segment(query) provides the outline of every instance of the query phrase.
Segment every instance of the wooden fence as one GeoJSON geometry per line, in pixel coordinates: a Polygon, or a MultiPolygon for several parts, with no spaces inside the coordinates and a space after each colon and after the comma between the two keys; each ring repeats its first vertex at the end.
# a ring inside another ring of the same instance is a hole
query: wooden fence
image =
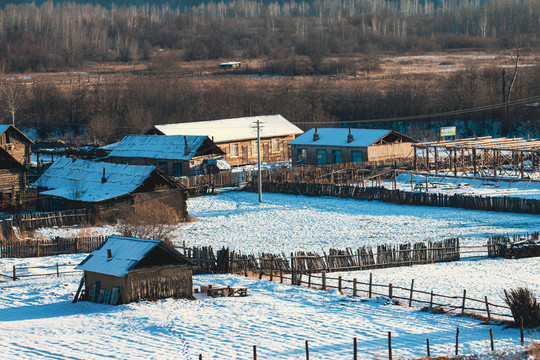
{"type": "Polygon", "coordinates": [[[12,241],[0,243],[0,258],[21,258],[32,257],[49,256],[61,254],[90,253],[94,250],[106,240],[106,236],[96,236],[94,237],[83,237],[63,238],[57,237],[49,240],[39,239],[35,239],[23,241],[12,241]]]}
{"type": "Polygon", "coordinates": [[[69,226],[94,223],[94,215],[91,209],[77,209],[73,210],[68,210],[52,212],[25,213],[19,214],[8,214],[9,217],[0,221],[0,228],[4,239],[9,240],[13,239],[17,237],[17,232],[35,230],[39,228],[50,227],[56,227],[69,226]]]}
{"type": "MultiPolygon", "coordinates": [[[[365,200],[379,200],[396,204],[462,208],[475,210],[540,214],[540,200],[508,197],[473,196],[457,194],[451,195],[420,192],[412,192],[397,190],[390,190],[383,187],[370,187],[366,188],[356,185],[313,184],[307,183],[293,183],[287,182],[277,183],[263,182],[263,192],[283,193],[310,196],[327,196],[365,200]]],[[[251,191],[256,191],[256,186],[252,183],[246,190],[251,191]]]]}
{"type": "Polygon", "coordinates": [[[328,253],[319,254],[314,252],[305,252],[301,251],[289,254],[291,256],[264,253],[259,256],[232,251],[224,247],[216,253],[210,246],[200,248],[183,246],[179,248],[185,255],[197,264],[196,271],[204,273],[219,273],[223,272],[238,273],[260,273],[266,271],[280,270],[289,273],[302,273],[346,271],[403,266],[407,266],[415,264],[425,264],[438,262],[459,261],[463,252],[468,257],[486,253],[485,247],[460,247],[459,238],[452,238],[447,240],[424,243],[392,245],[378,245],[375,252],[371,247],[365,247],[355,250],[349,248],[344,250],[330,249],[328,253]]]}
{"type": "Polygon", "coordinates": [[[530,234],[514,236],[513,237],[507,236],[493,236],[488,239],[488,257],[516,258],[515,259],[521,258],[536,257],[540,256],[540,232],[534,232],[530,234]]]}
{"type": "Polygon", "coordinates": [[[483,300],[469,297],[465,289],[461,295],[449,295],[436,293],[432,291],[426,291],[415,288],[413,278],[410,287],[397,286],[392,284],[382,284],[373,282],[373,277],[371,273],[367,282],[359,281],[355,278],[351,280],[341,277],[330,277],[324,272],[317,274],[286,274],[282,271],[275,271],[271,272],[264,272],[258,277],[274,281],[323,290],[336,289],[344,295],[373,297],[382,296],[389,298],[398,304],[411,306],[418,305],[427,311],[446,312],[452,312],[460,314],[474,314],[482,316],[492,321],[493,317],[509,320],[513,319],[510,308],[505,304],[497,304],[489,301],[486,295],[483,300]]]}

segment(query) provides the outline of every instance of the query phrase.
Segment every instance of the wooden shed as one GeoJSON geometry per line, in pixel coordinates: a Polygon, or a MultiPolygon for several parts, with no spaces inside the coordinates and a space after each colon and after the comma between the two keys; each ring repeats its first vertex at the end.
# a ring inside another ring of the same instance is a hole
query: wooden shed
{"type": "Polygon", "coordinates": [[[153,300],[168,298],[180,298],[193,299],[193,283],[192,279],[194,263],[171,246],[162,241],[115,236],[111,236],[75,268],[84,271],[84,299],[95,302],[115,305],[128,303],[144,299],[153,300]]]}
{"type": "Polygon", "coordinates": [[[281,115],[257,116],[206,121],[156,125],[145,132],[145,134],[156,135],[205,135],[212,139],[221,149],[226,154],[222,157],[233,166],[240,166],[257,163],[258,159],[257,129],[256,124],[260,122],[261,154],[261,161],[268,162],[290,160],[290,152],[287,144],[303,131],[281,115]]]}
{"type": "Polygon", "coordinates": [[[368,129],[324,128],[313,128],[289,143],[291,145],[293,165],[299,164],[320,165],[347,163],[384,161],[412,157],[414,152],[412,146],[417,141],[397,132],[390,130],[368,129]]]}
{"type": "Polygon", "coordinates": [[[187,204],[187,191],[184,186],[155,166],[144,166],[106,163],[79,159],[60,158],[54,162],[34,184],[42,197],[40,201],[40,208],[44,211],[53,211],[84,208],[93,210],[98,218],[105,221],[115,221],[119,214],[127,208],[140,203],[159,202],[174,208],[182,219],[188,219],[187,204]]]}

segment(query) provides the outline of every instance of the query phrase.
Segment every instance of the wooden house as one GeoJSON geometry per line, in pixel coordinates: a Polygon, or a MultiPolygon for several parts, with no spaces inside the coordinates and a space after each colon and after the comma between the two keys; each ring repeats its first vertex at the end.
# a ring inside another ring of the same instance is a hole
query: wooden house
{"type": "Polygon", "coordinates": [[[53,163],[34,184],[42,197],[39,203],[42,211],[53,211],[85,208],[93,210],[96,217],[105,221],[114,221],[121,212],[133,205],[155,201],[165,204],[175,209],[183,220],[188,218],[186,201],[187,195],[186,189],[174,179],[155,166],[143,166],[105,163],[79,159],[60,158],[53,163]]]}
{"type": "Polygon", "coordinates": [[[145,134],[158,135],[204,135],[210,137],[221,149],[226,154],[222,157],[233,166],[239,166],[257,163],[258,159],[257,132],[256,123],[260,121],[261,157],[262,162],[272,162],[290,160],[290,152],[287,144],[303,131],[280,115],[268,115],[266,116],[258,116],[207,121],[157,125],[149,129],[145,134]]]}
{"type": "Polygon", "coordinates": [[[165,136],[139,135],[127,135],[113,147],[108,156],[103,161],[121,164],[142,165],[150,165],[159,167],[168,174],[175,177],[197,175],[204,173],[204,166],[205,160],[221,158],[225,153],[211,140],[206,136],[181,135],[165,136]]]}
{"type": "Polygon", "coordinates": [[[107,240],[82,261],[76,268],[84,271],[84,282],[85,290],[83,299],[96,302],[115,305],[128,303],[144,299],[151,300],[163,299],[171,297],[193,299],[193,263],[173,247],[162,241],[115,236],[110,236],[107,240]]]}
{"type": "Polygon", "coordinates": [[[289,143],[291,145],[293,165],[300,164],[319,165],[364,162],[373,162],[400,159],[413,156],[412,144],[418,141],[391,130],[367,129],[325,128],[313,128],[289,143]]]}
{"type": "Polygon", "coordinates": [[[30,162],[30,146],[33,142],[19,130],[11,125],[0,125],[0,202],[3,206],[8,203],[12,203],[15,198],[15,195],[25,191],[27,183],[27,178],[28,166],[30,162]]]}

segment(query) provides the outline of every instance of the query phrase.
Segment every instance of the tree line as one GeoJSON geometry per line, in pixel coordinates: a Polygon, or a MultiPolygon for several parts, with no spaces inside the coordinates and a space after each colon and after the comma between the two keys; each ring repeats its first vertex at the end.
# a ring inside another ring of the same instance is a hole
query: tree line
{"type": "MultiPolygon", "coordinates": [[[[540,3],[535,0],[399,0],[323,0],[292,2],[264,2],[248,0],[236,0],[225,2],[174,1],[149,3],[129,2],[111,3],[107,6],[91,3],[45,1],[19,4],[5,4],[0,10],[0,60],[6,64],[6,72],[19,72],[79,68],[87,61],[106,62],[148,60],[156,48],[180,50],[187,61],[193,60],[227,58],[239,53],[246,58],[264,58],[271,62],[278,62],[293,56],[309,56],[314,59],[323,56],[345,56],[356,53],[371,54],[392,51],[418,52],[457,49],[497,49],[517,47],[537,47],[540,27],[540,3]]],[[[317,61],[313,61],[309,68],[297,70],[315,73],[329,71],[317,66],[317,61]]]]}
{"type": "MultiPolygon", "coordinates": [[[[325,127],[342,126],[392,128],[419,139],[433,137],[429,129],[459,122],[461,136],[505,134],[521,134],[540,135],[540,106],[536,103],[509,106],[507,114],[503,107],[489,107],[501,99],[501,75],[498,69],[481,69],[471,66],[436,82],[414,81],[386,82],[384,86],[374,86],[370,81],[338,80],[325,77],[288,77],[272,79],[241,77],[218,77],[201,79],[197,77],[172,78],[133,77],[122,83],[81,84],[67,89],[58,84],[37,82],[25,88],[18,108],[16,124],[21,127],[30,126],[40,129],[42,137],[46,139],[52,128],[69,129],[75,134],[84,134],[87,140],[107,143],[121,139],[125,134],[140,133],[157,124],[197,121],[268,114],[281,114],[305,130],[315,126],[325,127]],[[380,119],[440,113],[485,106],[477,112],[430,118],[431,124],[409,120],[363,124],[358,124],[358,120],[380,119]]],[[[515,98],[537,97],[540,92],[540,73],[534,68],[523,68],[513,91],[515,98]]],[[[11,122],[11,114],[5,113],[7,121],[11,122]]]]}

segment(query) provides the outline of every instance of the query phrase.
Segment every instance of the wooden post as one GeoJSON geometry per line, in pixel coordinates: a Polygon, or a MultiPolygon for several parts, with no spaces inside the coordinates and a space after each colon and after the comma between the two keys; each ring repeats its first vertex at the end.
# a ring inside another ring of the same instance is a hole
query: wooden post
{"type": "Polygon", "coordinates": [[[342,276],[339,276],[338,279],[338,290],[341,294],[342,290],[342,276]]]}
{"type": "Polygon", "coordinates": [[[326,290],[326,273],[324,270],[322,273],[322,289],[323,291],[326,290]]]}
{"type": "Polygon", "coordinates": [[[271,264],[270,268],[271,266],[270,273],[270,281],[273,281],[274,265],[274,259],[272,256],[271,260],[271,264]]]}
{"type": "Polygon", "coordinates": [[[466,290],[464,290],[463,293],[462,308],[461,314],[464,314],[465,310],[466,293],[466,290]]]}
{"type": "Polygon", "coordinates": [[[432,289],[430,297],[430,308],[434,307],[433,306],[433,303],[434,293],[432,289]]]}
{"type": "Polygon", "coordinates": [[[60,274],[59,271],[59,265],[60,264],[56,263],[56,270],[57,276],[58,278],[60,274]]]}
{"type": "Polygon", "coordinates": [[[389,360],[392,360],[392,350],[391,335],[391,331],[389,331],[388,334],[388,352],[389,360]]]}
{"type": "Polygon", "coordinates": [[[431,357],[430,352],[430,347],[429,338],[426,339],[427,351],[427,358],[430,358],[431,357]]]}
{"type": "Polygon", "coordinates": [[[13,279],[14,281],[17,280],[16,271],[16,265],[13,265],[13,279]]]}
{"type": "Polygon", "coordinates": [[[280,273],[280,283],[283,284],[283,271],[281,268],[280,273]]]}
{"type": "Polygon", "coordinates": [[[247,261],[246,259],[244,268],[245,270],[245,277],[248,277],[248,266],[247,261]]]}
{"type": "Polygon", "coordinates": [[[372,273],[370,273],[369,284],[368,292],[369,296],[370,299],[372,296],[372,273]]]}
{"type": "Polygon", "coordinates": [[[414,279],[412,279],[410,292],[409,303],[409,307],[413,306],[412,305],[413,295],[414,282],[414,279]]]}
{"type": "Polygon", "coordinates": [[[485,302],[487,314],[488,320],[491,320],[490,315],[490,310],[489,305],[488,298],[489,297],[485,296],[485,302]]]}
{"type": "Polygon", "coordinates": [[[305,343],[306,356],[306,360],[309,360],[309,347],[308,340],[306,340],[305,343]]]}
{"type": "Polygon", "coordinates": [[[458,355],[459,343],[459,327],[457,327],[456,336],[455,353],[456,357],[458,355]]]}
{"type": "Polygon", "coordinates": [[[428,189],[428,173],[426,173],[425,186],[426,194],[429,190],[428,189]]]}
{"type": "Polygon", "coordinates": [[[490,337],[491,347],[491,351],[494,351],[494,344],[493,333],[493,329],[491,328],[489,329],[490,333],[490,337]]]}
{"type": "Polygon", "coordinates": [[[393,285],[391,282],[389,285],[389,298],[392,299],[393,297],[393,285]]]}
{"type": "Polygon", "coordinates": [[[199,360],[202,360],[203,358],[201,353],[199,356],[199,360]]]}
{"type": "Polygon", "coordinates": [[[308,288],[311,288],[311,280],[312,276],[311,271],[309,271],[308,276],[308,288]]]}
{"type": "Polygon", "coordinates": [[[354,360],[358,360],[357,353],[357,339],[355,336],[353,343],[354,347],[353,345],[353,356],[354,360]]]}
{"type": "Polygon", "coordinates": [[[355,277],[353,280],[353,296],[356,297],[357,295],[357,280],[355,277]]]}
{"type": "Polygon", "coordinates": [[[520,332],[521,342],[521,346],[524,346],[524,333],[523,320],[521,317],[520,322],[520,332]]]}
{"type": "Polygon", "coordinates": [[[257,352],[256,345],[253,345],[253,360],[257,360],[257,352]]]}

